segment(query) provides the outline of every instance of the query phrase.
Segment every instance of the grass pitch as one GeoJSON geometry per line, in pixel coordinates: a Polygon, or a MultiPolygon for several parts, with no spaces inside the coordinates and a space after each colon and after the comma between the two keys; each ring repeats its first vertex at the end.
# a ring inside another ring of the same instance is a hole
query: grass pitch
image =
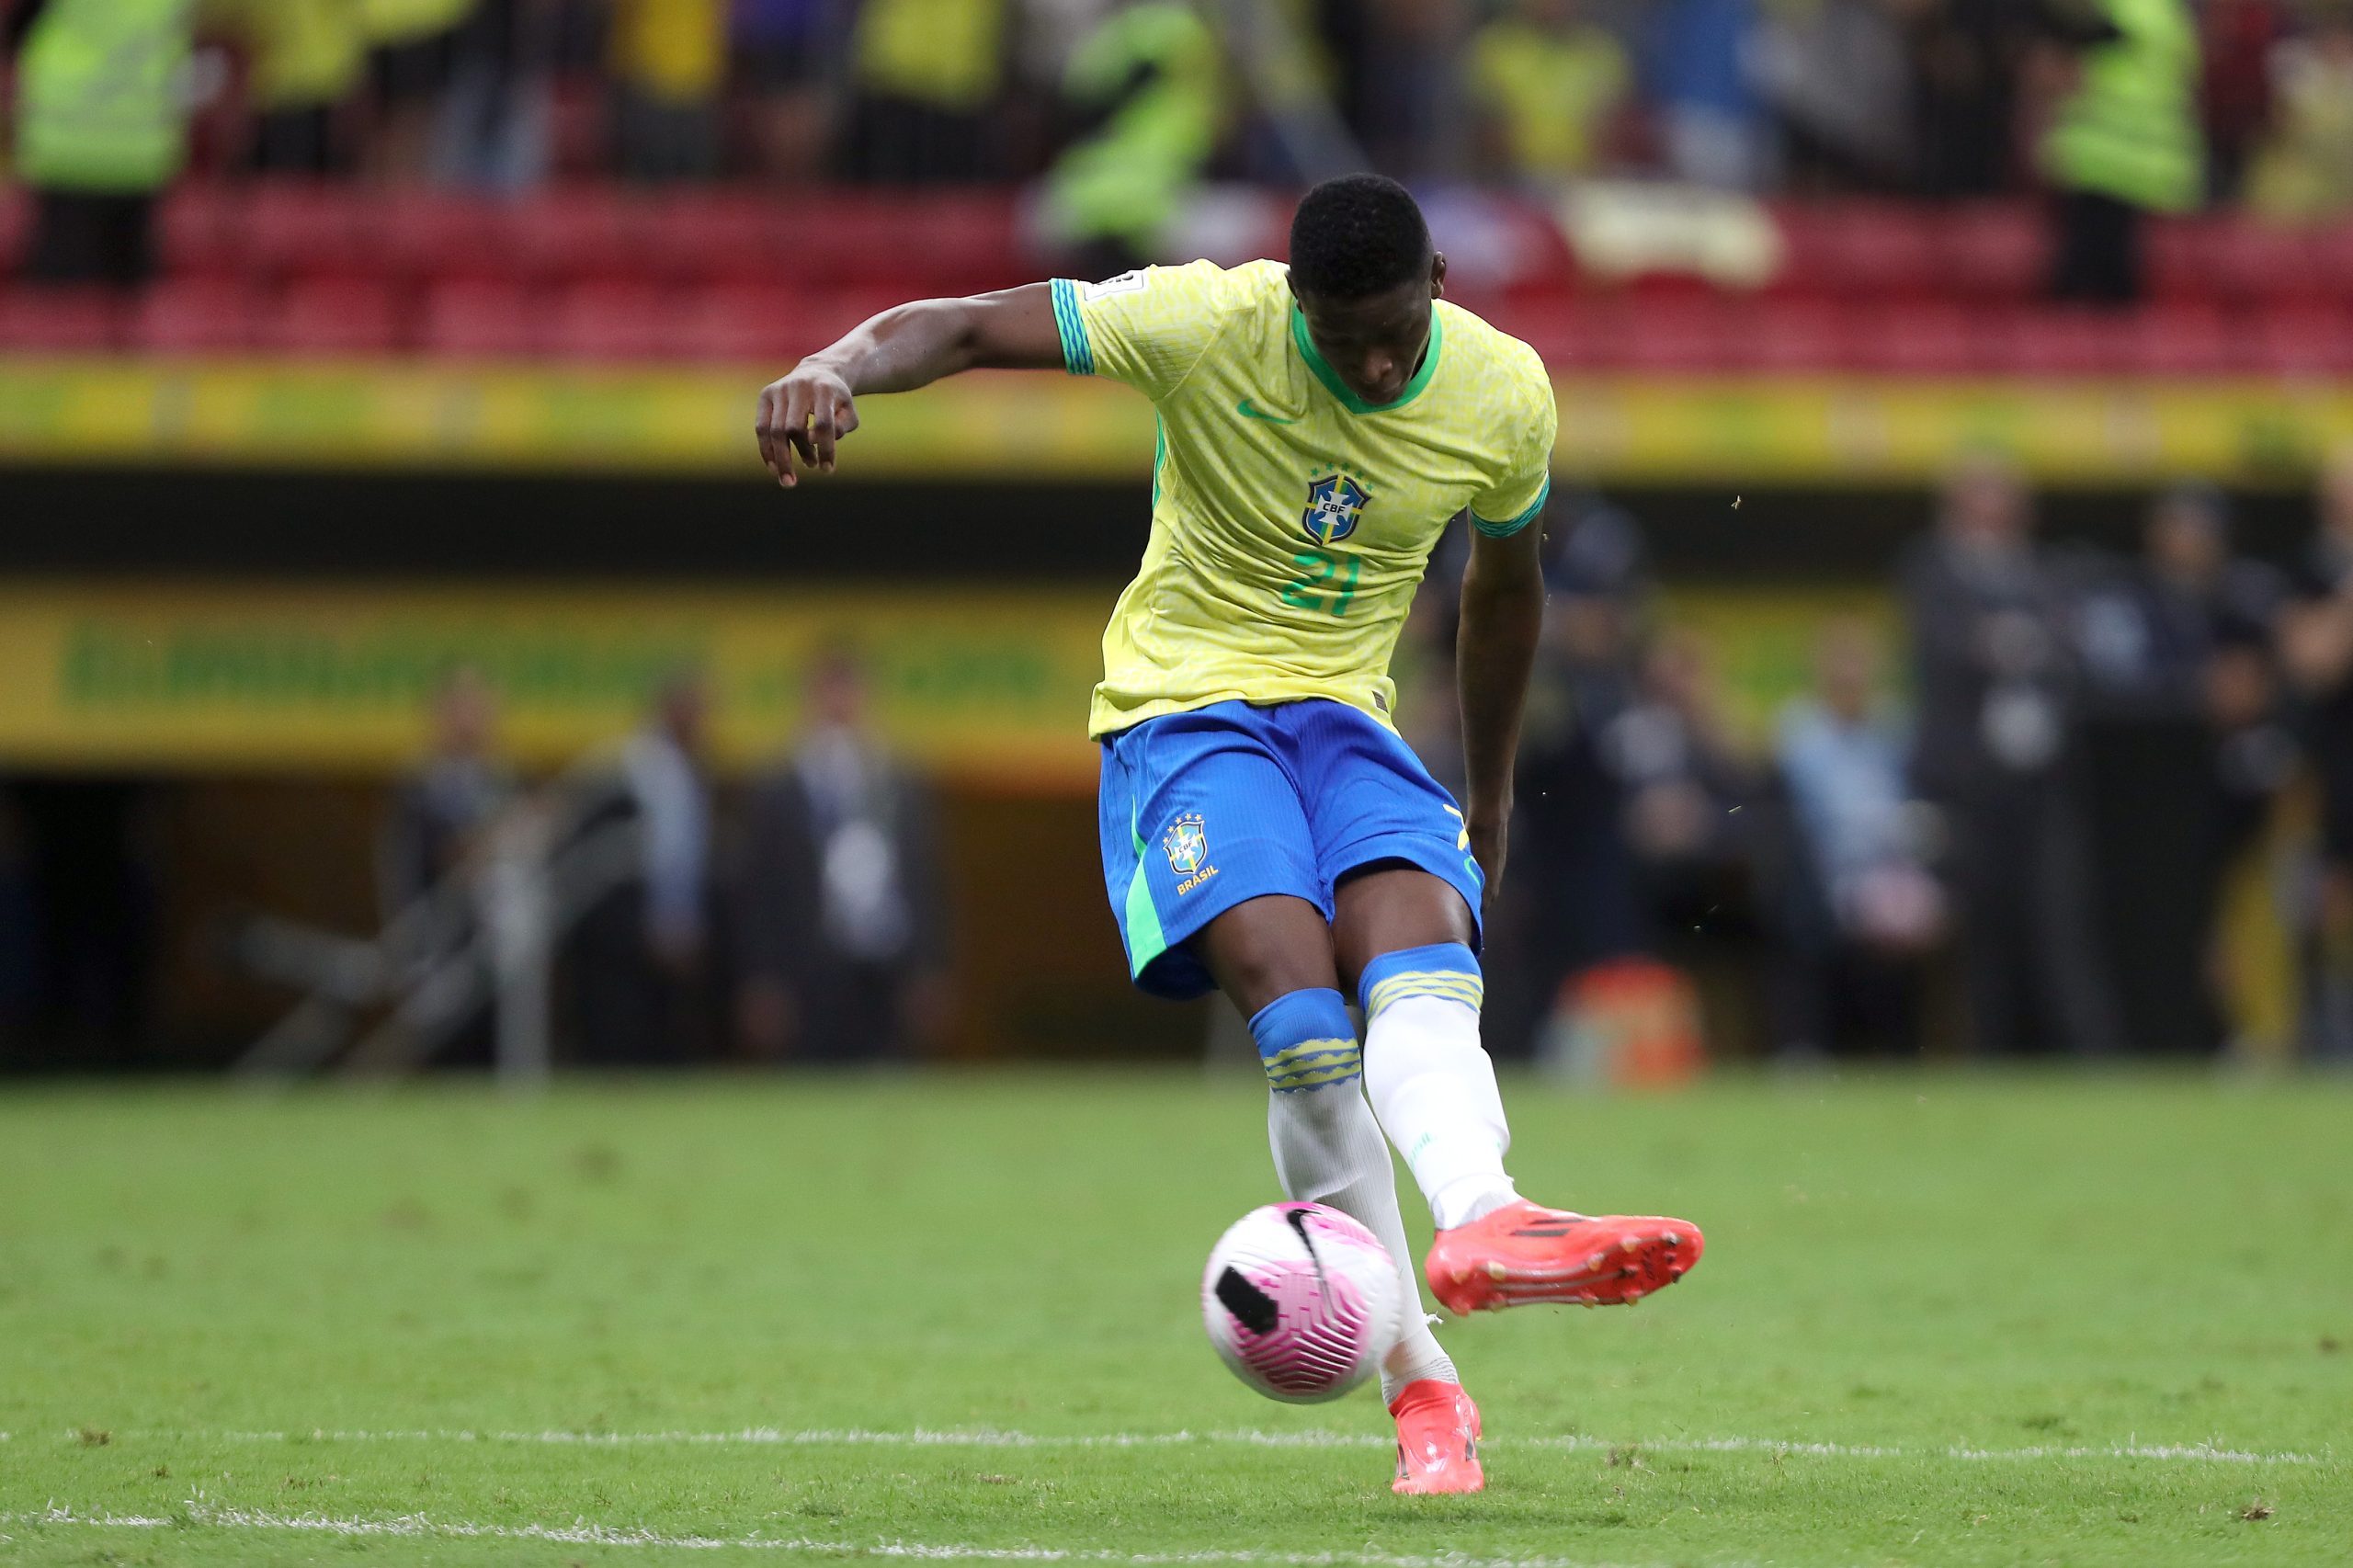
{"type": "Polygon", "coordinates": [[[532,1104],[467,1087],[245,1098],[225,1089],[8,1090],[0,1108],[0,1561],[69,1563],[671,1563],[881,1555],[1112,1563],[1415,1564],[2343,1563],[2353,1558],[2353,1086],[2340,1082],[1898,1076],[1842,1082],[1728,1083],[1680,1097],[1593,1099],[1510,1085],[1522,1187],[1547,1202],[1688,1214],[1708,1230],[1707,1260],[1683,1285],[1631,1311],[1529,1310],[1442,1330],[1487,1416],[1491,1491],[1482,1498],[1392,1498],[1385,1419],[1370,1392],[1307,1410],[1265,1403],[1226,1376],[1201,1338],[1195,1302],[1201,1259],[1226,1221],[1274,1194],[1254,1086],[1184,1075],[1002,1076],[874,1082],[737,1081],[570,1087],[532,1104]]]}

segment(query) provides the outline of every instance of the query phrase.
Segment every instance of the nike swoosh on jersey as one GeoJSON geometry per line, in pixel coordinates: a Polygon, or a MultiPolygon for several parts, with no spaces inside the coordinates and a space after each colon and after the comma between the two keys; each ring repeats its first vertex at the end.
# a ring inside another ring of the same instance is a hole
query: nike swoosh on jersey
{"type": "Polygon", "coordinates": [[[1236,412],[1245,417],[1279,424],[1298,423],[1298,418],[1287,418],[1266,413],[1256,408],[1249,398],[1245,397],[1237,403],[1236,412]]]}

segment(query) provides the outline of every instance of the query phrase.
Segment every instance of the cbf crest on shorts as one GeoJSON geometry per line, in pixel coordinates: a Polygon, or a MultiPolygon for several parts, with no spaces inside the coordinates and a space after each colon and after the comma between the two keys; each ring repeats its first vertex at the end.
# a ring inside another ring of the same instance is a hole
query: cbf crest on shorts
{"type": "Polygon", "coordinates": [[[1310,481],[1307,506],[1302,519],[1303,530],[1313,541],[1329,546],[1347,538],[1356,530],[1361,511],[1370,499],[1367,487],[1346,472],[1336,472],[1310,481]]]}
{"type": "Polygon", "coordinates": [[[1172,869],[1180,876],[1188,876],[1197,871],[1206,863],[1209,855],[1202,816],[1196,812],[1179,815],[1170,825],[1164,835],[1164,848],[1172,869]]]}

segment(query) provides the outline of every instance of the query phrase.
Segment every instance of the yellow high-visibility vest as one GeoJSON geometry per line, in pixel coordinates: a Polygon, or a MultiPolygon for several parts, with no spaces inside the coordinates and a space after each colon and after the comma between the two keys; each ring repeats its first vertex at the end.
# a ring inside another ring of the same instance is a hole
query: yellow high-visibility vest
{"type": "Polygon", "coordinates": [[[190,50],[190,0],[51,0],[24,43],[19,62],[17,142],[17,171],[27,182],[48,188],[127,194],[154,191],[176,176],[186,159],[187,137],[184,78],[190,50]]]}

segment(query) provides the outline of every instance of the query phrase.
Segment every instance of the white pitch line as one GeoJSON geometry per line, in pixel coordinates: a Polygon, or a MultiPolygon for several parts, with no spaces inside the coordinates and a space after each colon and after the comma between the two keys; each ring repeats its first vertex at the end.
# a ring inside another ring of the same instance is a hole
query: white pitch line
{"type": "MultiPolygon", "coordinates": [[[[210,1441],[238,1443],[344,1442],[355,1443],[438,1442],[588,1447],[863,1447],[970,1449],[1119,1449],[1225,1445],[1310,1449],[1392,1447],[1392,1439],[1379,1434],[1313,1430],[1277,1432],[1241,1430],[1155,1433],[1041,1434],[991,1428],[956,1430],[785,1429],[756,1427],[720,1431],[583,1432],[560,1430],[516,1431],[470,1429],[133,1430],[118,1435],[126,1439],[210,1441]]],[[[2254,1465],[2324,1466],[2336,1461],[2333,1452],[2256,1451],[2203,1444],[2125,1444],[1992,1448],[1967,1445],[1919,1448],[1736,1437],[1627,1439],[1563,1435],[1486,1437],[1482,1447],[1579,1452],[1621,1450],[1665,1453],[1764,1453],[1832,1459],[1937,1459],[1977,1462],[2109,1459],[2254,1465]]],[[[79,1433],[67,1432],[66,1440],[81,1441],[79,1433]]]]}
{"type": "Polygon", "coordinates": [[[1622,1565],[1548,1556],[1466,1557],[1395,1554],[1367,1548],[1308,1551],[1215,1549],[1187,1552],[1132,1552],[1101,1549],[986,1546],[883,1540],[858,1541],[802,1537],[674,1535],[640,1528],[619,1528],[584,1521],[566,1527],[515,1526],[434,1519],[418,1514],[388,1518],[338,1517],[316,1514],[287,1515],[214,1506],[192,1498],[176,1517],[163,1517],[93,1512],[51,1505],[40,1512],[0,1514],[0,1525],[76,1526],[153,1530],[177,1528],[183,1522],[216,1528],[312,1533],[335,1536],[519,1540],[557,1544],[710,1551],[729,1550],[765,1551],[793,1554],[908,1560],[1115,1564],[1126,1568],[1158,1568],[1162,1565],[1251,1565],[1256,1568],[1626,1568],[1622,1565]]]}

